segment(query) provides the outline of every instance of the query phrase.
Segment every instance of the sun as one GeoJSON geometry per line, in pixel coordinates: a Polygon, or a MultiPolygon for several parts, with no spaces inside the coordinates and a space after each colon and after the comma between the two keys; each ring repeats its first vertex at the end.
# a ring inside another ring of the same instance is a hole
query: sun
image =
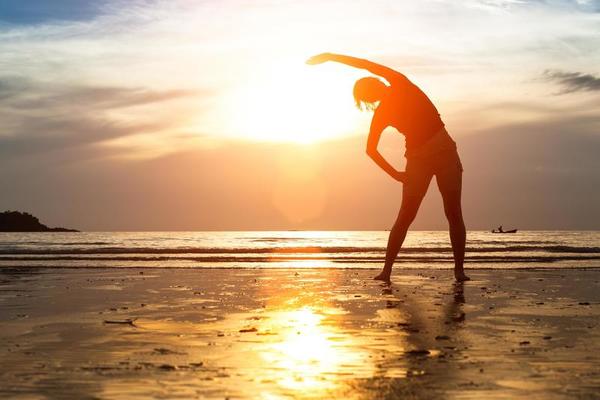
{"type": "Polygon", "coordinates": [[[232,90],[227,96],[227,110],[224,117],[226,129],[233,136],[256,141],[265,141],[307,143],[312,143],[351,134],[358,131],[361,119],[360,113],[354,106],[352,95],[353,78],[334,68],[308,66],[299,60],[293,63],[283,63],[258,72],[250,81],[232,90]]]}

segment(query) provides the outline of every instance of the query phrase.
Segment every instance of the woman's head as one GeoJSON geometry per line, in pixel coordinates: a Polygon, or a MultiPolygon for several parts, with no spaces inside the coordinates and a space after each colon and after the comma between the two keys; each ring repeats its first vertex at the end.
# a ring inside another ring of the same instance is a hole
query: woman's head
{"type": "Polygon", "coordinates": [[[374,110],[377,106],[377,102],[381,101],[389,87],[376,77],[367,77],[357,80],[354,86],[353,93],[356,105],[360,110],[374,110]]]}

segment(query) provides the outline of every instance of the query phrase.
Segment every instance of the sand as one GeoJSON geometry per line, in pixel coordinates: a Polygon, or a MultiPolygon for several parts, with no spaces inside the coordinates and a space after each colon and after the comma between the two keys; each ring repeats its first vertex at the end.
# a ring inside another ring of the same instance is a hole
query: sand
{"type": "Polygon", "coordinates": [[[268,399],[310,398],[387,399],[399,398],[490,399],[522,398],[533,399],[596,398],[600,395],[600,270],[471,270],[473,280],[462,285],[454,284],[448,271],[396,270],[391,287],[370,280],[375,270],[173,269],[1,269],[0,276],[0,398],[31,399],[263,398],[268,399]]]}

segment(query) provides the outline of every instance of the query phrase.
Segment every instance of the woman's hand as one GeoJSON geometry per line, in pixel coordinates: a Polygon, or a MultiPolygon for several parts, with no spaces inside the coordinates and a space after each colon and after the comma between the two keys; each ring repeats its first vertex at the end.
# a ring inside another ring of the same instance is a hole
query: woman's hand
{"type": "Polygon", "coordinates": [[[330,53],[322,53],[309,58],[306,62],[309,65],[316,65],[324,63],[332,60],[332,54],[330,53]]]}
{"type": "Polygon", "coordinates": [[[393,178],[398,181],[404,183],[406,183],[406,172],[404,171],[395,171],[392,175],[393,178]]]}

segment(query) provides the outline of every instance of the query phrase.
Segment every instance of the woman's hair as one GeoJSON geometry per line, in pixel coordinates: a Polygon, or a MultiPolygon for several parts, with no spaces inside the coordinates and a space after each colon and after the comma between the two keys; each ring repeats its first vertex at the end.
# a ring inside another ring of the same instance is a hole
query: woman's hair
{"type": "Polygon", "coordinates": [[[379,104],[379,100],[371,101],[365,99],[374,97],[374,90],[381,85],[385,85],[382,81],[377,78],[373,77],[366,77],[358,80],[356,82],[353,89],[353,94],[357,108],[362,111],[374,111],[379,104]]]}

